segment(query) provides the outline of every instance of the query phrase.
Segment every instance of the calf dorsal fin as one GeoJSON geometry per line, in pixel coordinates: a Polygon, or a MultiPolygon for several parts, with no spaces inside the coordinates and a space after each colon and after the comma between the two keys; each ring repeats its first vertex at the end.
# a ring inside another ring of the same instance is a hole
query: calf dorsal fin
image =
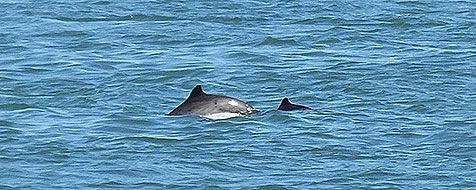
{"type": "Polygon", "coordinates": [[[279,107],[278,106],[278,110],[288,111],[297,110],[305,110],[310,109],[308,110],[312,109],[306,106],[293,104],[292,104],[286,96],[285,98],[283,98],[279,107]]]}

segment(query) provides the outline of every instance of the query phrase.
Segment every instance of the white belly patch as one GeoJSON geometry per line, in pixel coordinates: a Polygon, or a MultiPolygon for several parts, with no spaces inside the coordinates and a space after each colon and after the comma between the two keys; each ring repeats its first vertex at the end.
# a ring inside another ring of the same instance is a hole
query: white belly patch
{"type": "Polygon", "coordinates": [[[237,117],[241,115],[239,113],[223,112],[221,113],[217,113],[213,114],[205,115],[203,117],[214,120],[229,119],[227,118],[237,117]]]}

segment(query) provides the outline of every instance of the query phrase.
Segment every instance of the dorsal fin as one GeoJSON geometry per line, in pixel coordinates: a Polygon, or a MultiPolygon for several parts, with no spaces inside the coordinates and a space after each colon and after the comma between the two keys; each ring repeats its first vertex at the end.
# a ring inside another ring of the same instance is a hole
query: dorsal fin
{"type": "Polygon", "coordinates": [[[188,98],[192,98],[204,95],[206,95],[203,91],[201,85],[198,85],[194,87],[190,94],[188,98]]]}
{"type": "Polygon", "coordinates": [[[279,107],[278,106],[278,110],[290,111],[293,110],[304,110],[308,109],[311,110],[311,108],[302,105],[292,104],[286,96],[285,98],[283,98],[279,107]]]}
{"type": "Polygon", "coordinates": [[[283,97],[280,107],[283,106],[292,105],[287,97],[285,97],[284,99],[283,97]]]}

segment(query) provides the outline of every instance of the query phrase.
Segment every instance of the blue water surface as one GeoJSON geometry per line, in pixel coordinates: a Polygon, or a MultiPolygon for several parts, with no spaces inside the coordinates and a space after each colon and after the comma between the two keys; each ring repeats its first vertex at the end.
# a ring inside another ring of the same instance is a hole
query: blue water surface
{"type": "Polygon", "coordinates": [[[82,0],[78,1],[40,0],[31,1],[5,0],[0,5],[0,189],[136,189],[448,189],[475,189],[476,182],[476,2],[468,0],[448,1],[287,1],[283,0],[261,1],[248,0],[242,1],[136,1],[82,0]],[[215,121],[197,117],[176,117],[165,115],[183,101],[196,84],[202,84],[205,92],[235,97],[248,102],[260,111],[258,115],[215,121]],[[284,112],[275,110],[285,95],[293,102],[313,107],[311,111],[284,112]]]}

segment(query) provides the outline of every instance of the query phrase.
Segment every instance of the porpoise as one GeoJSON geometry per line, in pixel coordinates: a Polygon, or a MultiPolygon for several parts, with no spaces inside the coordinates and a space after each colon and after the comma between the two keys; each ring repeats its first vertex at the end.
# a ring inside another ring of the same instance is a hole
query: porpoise
{"type": "Polygon", "coordinates": [[[177,107],[170,112],[169,115],[191,115],[204,117],[212,119],[225,119],[238,116],[249,115],[258,111],[248,104],[243,101],[231,97],[220,95],[208,94],[202,91],[202,85],[196,85],[193,89],[187,98],[177,107]]]}

